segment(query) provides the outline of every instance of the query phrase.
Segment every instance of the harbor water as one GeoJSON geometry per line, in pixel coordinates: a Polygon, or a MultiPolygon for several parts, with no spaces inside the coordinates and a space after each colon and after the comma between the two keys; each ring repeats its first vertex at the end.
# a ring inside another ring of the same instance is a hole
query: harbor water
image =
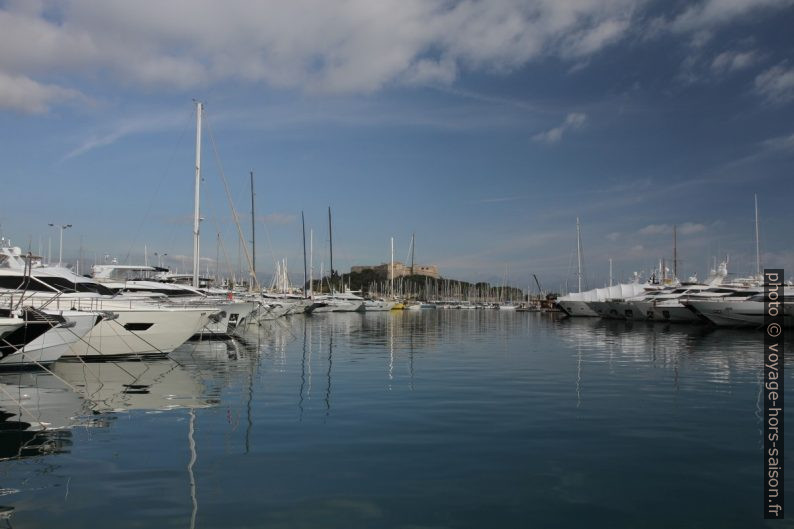
{"type": "Polygon", "coordinates": [[[107,363],[58,362],[50,372],[1,374],[0,523],[17,528],[153,527],[162,528],[581,528],[707,528],[793,527],[792,521],[764,522],[762,506],[762,333],[701,326],[561,318],[557,315],[486,310],[425,310],[297,316],[275,320],[233,341],[188,342],[163,361],[107,363]]]}

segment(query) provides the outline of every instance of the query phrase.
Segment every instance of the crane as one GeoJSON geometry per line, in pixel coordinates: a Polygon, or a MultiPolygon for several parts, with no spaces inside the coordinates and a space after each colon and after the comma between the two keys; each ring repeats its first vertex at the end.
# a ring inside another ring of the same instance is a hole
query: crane
{"type": "Polygon", "coordinates": [[[543,292],[541,286],[537,277],[535,274],[532,274],[538,288],[539,293],[541,296],[542,298],[543,292]]]}

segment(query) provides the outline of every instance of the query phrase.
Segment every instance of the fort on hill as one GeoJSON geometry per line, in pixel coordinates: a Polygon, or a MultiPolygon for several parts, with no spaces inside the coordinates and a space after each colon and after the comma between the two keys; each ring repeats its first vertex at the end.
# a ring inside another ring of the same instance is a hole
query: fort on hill
{"type": "MultiPolygon", "coordinates": [[[[413,270],[413,274],[410,266],[406,266],[402,262],[394,261],[394,278],[404,277],[413,275],[430,277],[439,280],[440,276],[437,265],[414,265],[413,270]]],[[[383,263],[379,265],[369,266],[351,266],[351,273],[356,273],[373,272],[383,279],[389,279],[390,275],[390,263],[383,263]]]]}

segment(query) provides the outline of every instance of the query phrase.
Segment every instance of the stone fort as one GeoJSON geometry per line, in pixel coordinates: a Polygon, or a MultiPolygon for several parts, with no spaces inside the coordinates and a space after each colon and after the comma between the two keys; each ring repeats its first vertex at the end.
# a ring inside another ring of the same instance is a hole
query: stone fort
{"type": "MultiPolygon", "coordinates": [[[[383,263],[379,265],[369,266],[351,266],[351,273],[360,273],[366,271],[373,271],[384,278],[389,279],[390,263],[383,263]]],[[[425,276],[438,279],[440,278],[437,265],[417,265],[415,264],[413,268],[414,275],[425,276]]],[[[401,262],[394,261],[394,278],[408,276],[411,274],[411,267],[406,265],[401,262]]]]}

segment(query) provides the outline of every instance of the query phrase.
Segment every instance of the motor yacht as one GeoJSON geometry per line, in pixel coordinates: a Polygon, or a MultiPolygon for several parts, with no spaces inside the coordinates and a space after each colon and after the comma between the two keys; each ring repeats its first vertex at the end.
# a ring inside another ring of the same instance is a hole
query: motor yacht
{"type": "Polygon", "coordinates": [[[219,311],[210,306],[176,306],[157,299],[145,299],[135,296],[123,296],[91,278],[76,275],[68,268],[44,266],[39,258],[23,254],[19,248],[0,247],[0,307],[24,306],[55,311],[111,312],[117,315],[112,319],[103,319],[80,340],[71,344],[69,350],[64,356],[80,356],[93,359],[106,359],[163,355],[171,351],[208,325],[212,317],[217,319],[219,311]]]}
{"type": "Polygon", "coordinates": [[[70,347],[81,340],[98,324],[106,318],[115,317],[110,314],[93,312],[40,310],[30,307],[25,307],[15,312],[2,310],[3,315],[8,312],[15,314],[15,318],[2,318],[15,320],[18,325],[12,332],[8,333],[0,339],[0,368],[37,368],[54,362],[69,353],[70,347]]]}
{"type": "MultiPolygon", "coordinates": [[[[765,309],[764,291],[760,286],[754,289],[738,290],[731,295],[716,299],[691,299],[684,302],[688,307],[702,317],[717,326],[736,327],[760,327],[764,325],[765,309]]],[[[794,288],[785,286],[782,298],[783,325],[789,327],[794,326],[794,315],[791,310],[794,305],[794,288]]]]}

